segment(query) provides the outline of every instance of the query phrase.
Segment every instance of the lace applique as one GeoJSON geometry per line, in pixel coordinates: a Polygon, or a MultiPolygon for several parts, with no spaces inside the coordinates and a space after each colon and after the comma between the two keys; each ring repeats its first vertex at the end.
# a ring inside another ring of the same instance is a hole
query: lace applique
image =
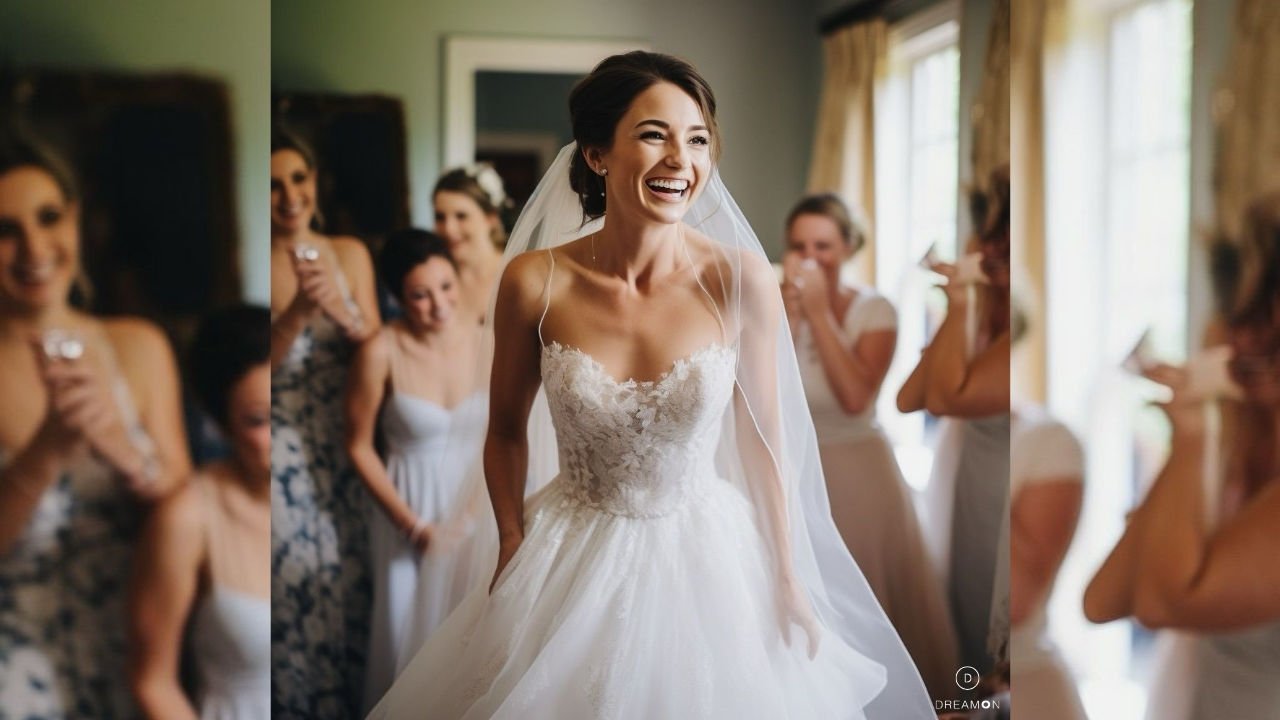
{"type": "Polygon", "coordinates": [[[716,428],[733,393],[736,357],[732,349],[716,343],[675,362],[672,368],[654,381],[614,380],[595,359],[578,349],[553,342],[543,347],[542,368],[543,380],[558,440],[565,503],[627,517],[659,517],[679,508],[698,483],[714,476],[712,445],[720,436],[716,428]]]}

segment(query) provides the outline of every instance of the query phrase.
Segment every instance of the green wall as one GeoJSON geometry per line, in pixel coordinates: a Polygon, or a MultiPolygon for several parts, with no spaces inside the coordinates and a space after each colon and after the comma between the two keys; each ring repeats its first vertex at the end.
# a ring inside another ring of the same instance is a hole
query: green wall
{"type": "Polygon", "coordinates": [[[228,85],[232,108],[235,196],[242,243],[241,260],[246,299],[262,303],[269,298],[269,209],[270,15],[268,0],[220,0],[200,3],[165,0],[133,0],[126,2],[63,0],[6,0],[0,4],[0,61],[17,64],[147,72],[188,71],[219,79],[228,85]]]}
{"type": "Polygon", "coordinates": [[[406,104],[413,217],[419,225],[431,221],[429,190],[441,168],[443,37],[454,34],[630,39],[648,43],[652,49],[682,56],[699,68],[715,90],[726,144],[722,164],[723,177],[768,249],[780,248],[781,225],[791,204],[804,190],[820,83],[821,57],[814,1],[752,0],[655,0],[641,3],[618,0],[489,0],[470,2],[423,2],[419,0],[373,0],[360,4],[339,0],[276,0],[272,6],[272,82],[280,89],[350,93],[379,92],[402,98],[406,104]]]}

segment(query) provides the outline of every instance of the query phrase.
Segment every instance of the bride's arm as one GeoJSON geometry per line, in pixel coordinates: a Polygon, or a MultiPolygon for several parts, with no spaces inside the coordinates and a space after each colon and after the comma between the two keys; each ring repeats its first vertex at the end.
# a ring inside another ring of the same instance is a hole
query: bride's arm
{"type": "Polygon", "coordinates": [[[500,547],[498,564],[494,577],[495,582],[523,540],[524,532],[523,502],[528,463],[527,425],[532,404],[540,384],[540,342],[537,332],[537,324],[542,312],[547,268],[545,254],[529,253],[513,258],[501,277],[493,319],[494,348],[490,390],[489,424],[483,454],[485,478],[497,523],[500,547]]]}
{"type": "Polygon", "coordinates": [[[742,263],[741,343],[738,381],[735,394],[735,426],[739,448],[754,502],[758,505],[773,554],[780,594],[784,637],[789,637],[790,621],[801,625],[809,637],[809,651],[811,658],[816,652],[820,631],[794,569],[786,491],[781,471],[782,437],[777,360],[781,300],[771,267],[755,255],[744,253],[742,263]]]}

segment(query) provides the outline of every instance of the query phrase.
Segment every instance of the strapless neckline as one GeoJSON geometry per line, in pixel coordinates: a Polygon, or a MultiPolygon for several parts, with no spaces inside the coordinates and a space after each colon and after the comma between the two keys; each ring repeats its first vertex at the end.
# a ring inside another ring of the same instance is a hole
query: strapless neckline
{"type": "Polygon", "coordinates": [[[719,342],[713,342],[673,361],[672,365],[653,379],[643,380],[632,378],[620,380],[611,375],[600,361],[582,349],[553,340],[543,345],[542,356],[544,361],[550,356],[575,356],[583,360],[586,366],[592,369],[597,376],[620,388],[652,389],[660,387],[679,374],[682,368],[696,364],[704,358],[719,353],[732,353],[731,348],[719,342]]]}

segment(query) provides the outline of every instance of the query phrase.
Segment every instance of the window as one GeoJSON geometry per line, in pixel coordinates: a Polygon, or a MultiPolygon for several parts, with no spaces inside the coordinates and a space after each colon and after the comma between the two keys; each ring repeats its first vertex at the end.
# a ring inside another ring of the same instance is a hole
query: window
{"type": "Polygon", "coordinates": [[[1188,286],[1190,163],[1191,0],[1109,0],[1077,3],[1071,37],[1046,67],[1047,263],[1052,270],[1048,292],[1050,411],[1073,427],[1087,448],[1087,488],[1080,528],[1060,574],[1049,612],[1052,636],[1076,674],[1087,712],[1096,717],[1142,717],[1147,676],[1153,657],[1149,634],[1130,623],[1093,626],[1083,618],[1080,603],[1084,588],[1123,531],[1123,518],[1158,470],[1167,449],[1167,426],[1155,411],[1145,408],[1140,382],[1126,375],[1118,366],[1141,333],[1148,329],[1152,350],[1163,359],[1179,360],[1188,345],[1188,286]]]}
{"type": "Polygon", "coordinates": [[[931,245],[942,259],[955,259],[957,244],[959,94],[959,5],[945,1],[890,28],[887,79],[877,96],[877,226],[876,261],[878,289],[895,303],[899,316],[898,351],[884,383],[877,415],[894,441],[896,454],[908,483],[918,491],[926,486],[932,462],[931,427],[923,413],[899,414],[895,405],[896,390],[905,382],[932,330],[928,325],[929,314],[942,312],[942,298],[931,292],[932,280],[917,264],[931,245]]]}

